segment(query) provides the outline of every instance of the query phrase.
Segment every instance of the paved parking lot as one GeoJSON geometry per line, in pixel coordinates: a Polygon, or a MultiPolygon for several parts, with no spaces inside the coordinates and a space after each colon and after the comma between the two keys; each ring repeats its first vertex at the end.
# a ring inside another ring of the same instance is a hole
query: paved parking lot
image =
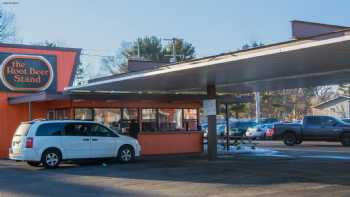
{"type": "Polygon", "coordinates": [[[224,155],[214,162],[208,162],[204,156],[183,156],[149,157],[130,164],[110,163],[106,166],[94,162],[79,164],[65,164],[62,168],[51,170],[29,167],[23,163],[4,160],[0,160],[0,197],[7,196],[144,196],[334,196],[350,196],[350,178],[349,174],[350,158],[350,149],[342,147],[337,143],[307,143],[293,147],[285,147],[281,142],[260,142],[258,147],[265,149],[271,149],[278,152],[277,156],[273,155],[262,155],[246,154],[224,155]],[[313,155],[323,155],[326,157],[306,157],[313,155]],[[331,154],[335,157],[327,157],[331,154]]]}

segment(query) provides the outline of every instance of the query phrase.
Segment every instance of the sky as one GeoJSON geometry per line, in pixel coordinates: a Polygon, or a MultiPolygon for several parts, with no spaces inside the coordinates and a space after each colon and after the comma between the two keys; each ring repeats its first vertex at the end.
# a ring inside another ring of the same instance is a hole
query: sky
{"type": "MultiPolygon", "coordinates": [[[[350,26],[350,1],[346,0],[254,0],[178,0],[174,1],[162,0],[123,0],[98,0],[93,1],[83,0],[2,0],[2,8],[14,13],[18,40],[25,44],[42,42],[46,40],[59,42],[68,47],[83,48],[85,53],[93,55],[114,55],[122,42],[130,42],[139,37],[154,35],[161,38],[167,38],[176,37],[181,38],[193,44],[196,48],[196,56],[201,57],[236,50],[245,44],[255,41],[270,44],[291,39],[290,20],[302,20],[340,25],[350,26]],[[17,2],[8,4],[3,2],[17,2]]],[[[85,60],[91,63],[90,75],[92,75],[98,71],[99,67],[98,57],[86,56],[85,60]]]]}

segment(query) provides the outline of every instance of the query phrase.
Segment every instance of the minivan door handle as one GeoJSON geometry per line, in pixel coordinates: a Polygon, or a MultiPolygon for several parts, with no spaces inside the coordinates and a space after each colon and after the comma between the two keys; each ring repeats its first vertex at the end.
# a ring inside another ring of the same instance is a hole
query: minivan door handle
{"type": "Polygon", "coordinates": [[[88,138],[84,138],[83,141],[90,141],[90,139],[88,138]]]}

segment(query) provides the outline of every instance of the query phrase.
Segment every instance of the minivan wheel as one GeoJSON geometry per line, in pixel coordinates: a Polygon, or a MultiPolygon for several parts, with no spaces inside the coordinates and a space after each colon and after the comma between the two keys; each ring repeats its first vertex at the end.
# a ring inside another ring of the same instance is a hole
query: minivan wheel
{"type": "Polygon", "coordinates": [[[61,154],[58,150],[52,149],[45,151],[42,157],[42,162],[45,168],[57,168],[61,161],[61,154]]]}
{"type": "Polygon", "coordinates": [[[290,146],[295,146],[293,145],[297,144],[297,140],[295,135],[292,133],[286,133],[284,136],[284,141],[285,145],[290,146]]]}
{"type": "Polygon", "coordinates": [[[34,167],[39,167],[41,164],[41,162],[31,161],[27,161],[27,164],[34,167]]]}
{"type": "Polygon", "coordinates": [[[118,155],[118,159],[120,162],[127,163],[133,161],[135,157],[135,153],[133,148],[130,146],[122,146],[119,150],[118,155]]]}
{"type": "Polygon", "coordinates": [[[350,136],[343,136],[341,140],[342,145],[345,146],[350,146],[350,136]]]}

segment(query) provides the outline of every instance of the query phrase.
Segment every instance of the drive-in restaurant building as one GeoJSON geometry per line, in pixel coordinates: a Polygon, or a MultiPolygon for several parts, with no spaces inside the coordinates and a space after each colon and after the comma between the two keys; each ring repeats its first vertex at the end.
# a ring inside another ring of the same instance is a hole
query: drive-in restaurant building
{"type": "Polygon", "coordinates": [[[151,155],[189,153],[201,153],[203,149],[203,136],[199,129],[199,113],[203,100],[210,99],[205,102],[211,104],[209,108],[205,110],[208,116],[208,154],[211,159],[216,158],[216,133],[215,104],[222,102],[235,101],[231,93],[302,87],[350,82],[350,28],[346,27],[298,21],[292,21],[293,40],[265,46],[253,49],[237,51],[163,66],[151,67],[145,70],[132,70],[133,72],[91,80],[89,84],[79,87],[72,87],[76,69],[79,64],[80,49],[47,47],[26,45],[0,44],[0,157],[7,157],[13,133],[20,122],[36,119],[73,119],[94,120],[124,133],[128,133],[128,128],[131,120],[137,121],[141,130],[139,140],[142,147],[142,155],[151,155]]]}

